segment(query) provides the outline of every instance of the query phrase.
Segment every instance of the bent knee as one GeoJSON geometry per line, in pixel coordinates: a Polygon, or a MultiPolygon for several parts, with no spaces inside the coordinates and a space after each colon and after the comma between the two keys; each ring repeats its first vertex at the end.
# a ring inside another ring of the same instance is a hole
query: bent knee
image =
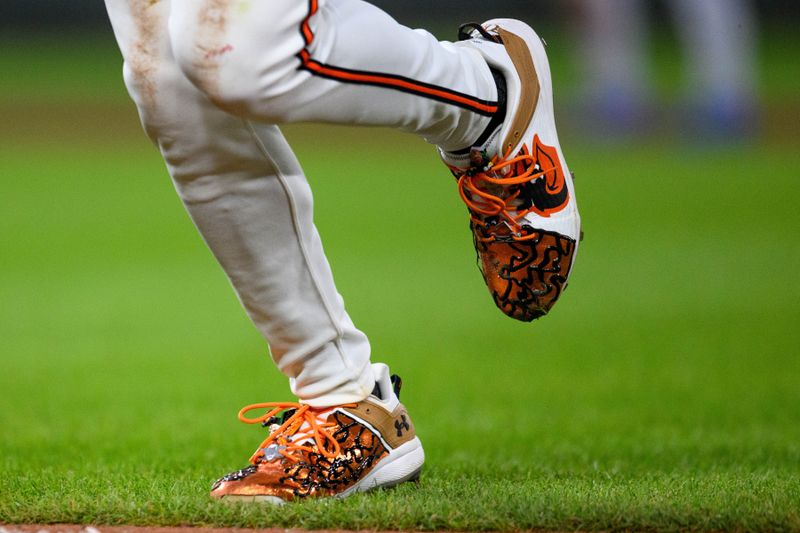
{"type": "Polygon", "coordinates": [[[137,106],[142,124],[148,136],[156,144],[162,130],[174,121],[175,110],[172,102],[182,101],[188,89],[193,89],[174,65],[163,63],[154,64],[144,68],[139,63],[126,61],[123,66],[123,79],[129,94],[137,106]]]}

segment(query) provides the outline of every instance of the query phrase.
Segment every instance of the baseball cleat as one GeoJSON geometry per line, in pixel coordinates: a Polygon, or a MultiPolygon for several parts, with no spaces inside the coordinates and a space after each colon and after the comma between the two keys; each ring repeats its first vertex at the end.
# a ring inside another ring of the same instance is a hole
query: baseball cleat
{"type": "Polygon", "coordinates": [[[356,493],[418,480],[424,460],[424,452],[405,407],[399,401],[400,379],[396,376],[390,377],[387,365],[373,364],[373,370],[378,378],[373,393],[361,402],[317,409],[301,403],[264,403],[247,406],[239,412],[239,420],[249,424],[261,424],[269,429],[269,434],[250,459],[250,466],[229,474],[215,482],[210,493],[212,498],[236,501],[260,502],[277,504],[309,497],[344,497],[356,493]],[[247,412],[267,408],[266,414],[248,419],[247,412]]]}
{"type": "Polygon", "coordinates": [[[497,79],[500,98],[505,92],[505,112],[495,129],[492,123],[484,136],[473,149],[454,153],[440,150],[440,155],[457,179],[460,194],[470,213],[470,224],[482,274],[496,305],[508,316],[523,321],[531,321],[544,315],[550,310],[566,287],[581,236],[581,229],[572,176],[567,166],[558,141],[553,112],[551,75],[543,42],[529,26],[518,20],[495,19],[481,24],[466,24],[459,30],[460,44],[477,50],[487,62],[497,79]]]}

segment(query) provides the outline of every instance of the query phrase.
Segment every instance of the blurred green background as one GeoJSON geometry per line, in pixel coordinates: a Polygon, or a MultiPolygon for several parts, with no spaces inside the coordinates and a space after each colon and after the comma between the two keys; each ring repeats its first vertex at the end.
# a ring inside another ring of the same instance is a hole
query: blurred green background
{"type": "MultiPolygon", "coordinates": [[[[795,4],[761,1],[758,53],[760,125],[753,138],[706,142],[675,125],[634,139],[599,139],[581,118],[580,76],[562,6],[542,2],[537,28],[550,44],[563,149],[575,174],[586,236],[569,289],[551,316],[532,324],[514,323],[493,308],[477,269],[463,205],[433,150],[417,139],[387,131],[307,126],[285,128],[316,192],[316,217],[340,289],[356,322],[371,336],[376,359],[389,363],[406,380],[405,397],[429,456],[421,487],[355,498],[331,507],[316,502],[279,511],[219,507],[205,500],[208,487],[217,476],[242,465],[263,435],[235,421],[237,410],[246,403],[290,399],[288,387],[266,355],[266,346],[243,314],[229,285],[180,206],[157,151],[145,139],[121,81],[121,60],[98,3],[5,1],[0,12],[0,177],[0,522],[262,525],[357,528],[492,529],[683,529],[800,530],[800,288],[795,278],[800,259],[800,141],[800,42],[795,4]]],[[[665,114],[680,104],[680,54],[668,31],[658,31],[653,45],[654,79],[665,114]]],[[[453,21],[421,19],[417,3],[382,4],[408,24],[448,28],[453,21]]],[[[442,12],[458,11],[456,21],[485,18],[480,4],[444,2],[442,12]]],[[[532,2],[495,3],[491,8],[524,16],[533,12],[532,2]]]]}

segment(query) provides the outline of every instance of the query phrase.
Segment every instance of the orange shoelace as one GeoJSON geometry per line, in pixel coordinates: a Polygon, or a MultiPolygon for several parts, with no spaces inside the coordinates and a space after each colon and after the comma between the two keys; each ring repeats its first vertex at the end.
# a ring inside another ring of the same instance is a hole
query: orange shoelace
{"type": "MultiPolygon", "coordinates": [[[[332,408],[315,409],[308,405],[290,402],[270,402],[249,405],[241,409],[238,414],[239,421],[249,424],[263,424],[283,411],[295,408],[295,413],[276,428],[271,428],[269,436],[264,440],[250,459],[250,464],[257,464],[258,458],[264,454],[264,449],[275,443],[277,453],[294,462],[301,460],[295,453],[303,451],[321,454],[330,459],[337,457],[341,452],[340,444],[329,430],[338,425],[334,422],[320,421],[320,414],[332,408]],[[270,409],[267,413],[256,418],[247,418],[245,414],[254,409],[270,409]],[[315,447],[310,445],[309,439],[313,439],[315,447]],[[330,450],[326,449],[327,443],[330,450]]],[[[348,404],[341,407],[355,407],[356,404],[348,404]]]]}
{"type": "MultiPolygon", "coordinates": [[[[529,240],[537,237],[537,234],[527,235],[522,234],[522,226],[519,221],[531,212],[533,208],[518,210],[515,202],[522,192],[522,187],[507,194],[503,197],[490,193],[486,189],[501,187],[504,189],[529,182],[557,170],[553,168],[535,173],[536,160],[532,154],[522,154],[510,159],[508,153],[503,159],[496,155],[484,168],[469,170],[461,175],[458,180],[458,184],[460,196],[471,212],[471,220],[476,224],[486,226],[485,222],[474,214],[482,216],[500,216],[512,232],[511,237],[517,241],[529,240]],[[525,171],[518,175],[512,175],[504,177],[497,177],[499,172],[506,168],[521,163],[527,163],[525,171]]],[[[483,242],[494,241],[495,236],[478,238],[483,242]]]]}

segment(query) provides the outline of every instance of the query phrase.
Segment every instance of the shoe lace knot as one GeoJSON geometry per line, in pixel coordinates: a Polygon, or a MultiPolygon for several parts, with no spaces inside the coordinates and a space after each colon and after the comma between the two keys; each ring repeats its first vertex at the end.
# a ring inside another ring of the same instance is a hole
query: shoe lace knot
{"type": "MultiPolygon", "coordinates": [[[[269,428],[269,434],[250,458],[250,463],[255,465],[262,461],[271,461],[280,456],[293,462],[300,461],[302,452],[320,454],[331,460],[341,454],[341,447],[331,430],[339,425],[334,421],[329,421],[328,416],[333,408],[314,408],[309,405],[291,402],[269,402],[249,405],[241,409],[238,414],[239,421],[249,424],[261,424],[269,428]],[[269,409],[265,414],[251,419],[246,416],[248,412],[259,409],[269,409]],[[283,412],[283,418],[277,417],[283,412]]],[[[354,407],[356,404],[349,404],[342,407],[354,407]]]]}
{"type": "Polygon", "coordinates": [[[471,222],[484,229],[485,236],[476,238],[484,242],[510,239],[520,241],[536,238],[536,234],[529,234],[521,222],[523,218],[534,210],[525,190],[525,185],[539,178],[548,179],[548,175],[557,173],[556,167],[541,169],[536,157],[524,150],[514,157],[510,157],[510,151],[504,156],[497,155],[490,159],[484,153],[475,149],[470,154],[472,165],[466,170],[454,169],[461,198],[470,211],[471,222]],[[497,228],[506,228],[509,234],[498,240],[497,228]]]}

